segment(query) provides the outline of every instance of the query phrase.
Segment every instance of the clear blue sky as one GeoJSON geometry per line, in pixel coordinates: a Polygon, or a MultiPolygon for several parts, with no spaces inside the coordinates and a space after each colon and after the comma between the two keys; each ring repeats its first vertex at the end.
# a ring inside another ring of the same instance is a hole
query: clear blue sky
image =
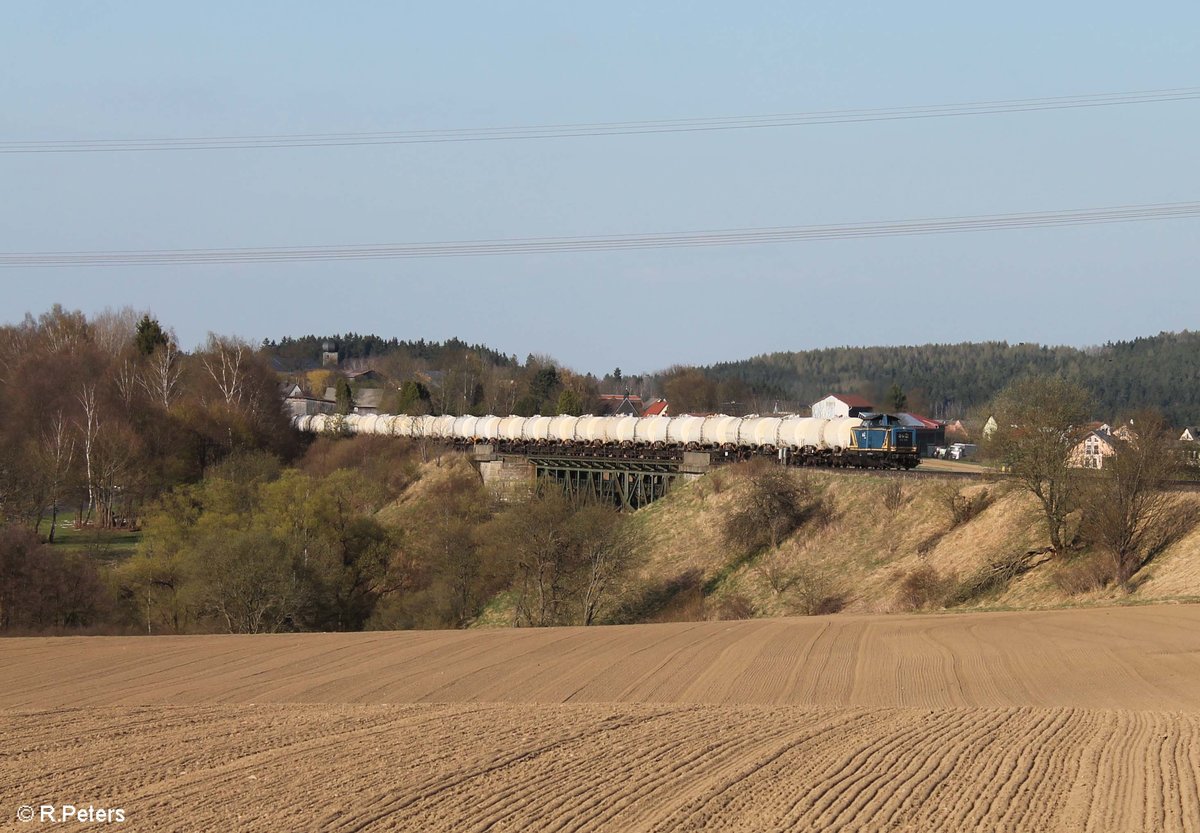
{"type": "MultiPolygon", "coordinates": [[[[1200,85],[1200,3],[836,3],[570,3],[55,2],[9,4],[0,36],[0,140],[122,138],[387,131],[749,115],[1073,95],[1200,85]]],[[[1200,100],[1122,107],[745,131],[451,144],[98,154],[0,155],[0,252],[421,242],[816,224],[1200,200],[1200,100]]],[[[739,247],[368,262],[1,270],[4,322],[60,303],[90,312],[125,305],[152,309],[191,348],[210,330],[253,338],[353,330],[403,338],[459,336],[520,355],[548,352],[579,371],[645,370],[822,346],[1000,339],[1083,345],[1197,326],[1198,218],[1137,224],[739,247]]]]}

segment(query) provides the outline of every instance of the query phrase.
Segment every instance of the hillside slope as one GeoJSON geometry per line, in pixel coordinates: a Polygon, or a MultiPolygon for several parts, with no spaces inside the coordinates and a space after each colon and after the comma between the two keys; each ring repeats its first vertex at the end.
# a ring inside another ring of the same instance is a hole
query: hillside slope
{"type": "MultiPolygon", "coordinates": [[[[1045,534],[1032,497],[1001,481],[982,482],[924,476],[911,478],[815,471],[797,472],[795,476],[807,479],[826,507],[822,517],[808,522],[778,548],[746,559],[726,546],[722,532],[724,520],[746,496],[748,487],[744,466],[715,472],[681,488],[633,516],[638,538],[638,568],[624,590],[625,604],[617,618],[622,621],[752,617],[838,611],[870,613],[919,609],[1034,608],[1081,604],[1200,599],[1200,526],[1188,525],[1134,579],[1135,591],[1097,586],[1105,555],[1083,547],[1063,558],[1033,557],[1033,568],[1007,582],[985,580],[993,566],[1046,546],[1045,534]],[[952,507],[956,495],[960,506],[970,505],[977,514],[956,524],[952,507]]],[[[1175,496],[1177,515],[1193,519],[1200,510],[1200,494],[1185,493],[1175,496]]]]}

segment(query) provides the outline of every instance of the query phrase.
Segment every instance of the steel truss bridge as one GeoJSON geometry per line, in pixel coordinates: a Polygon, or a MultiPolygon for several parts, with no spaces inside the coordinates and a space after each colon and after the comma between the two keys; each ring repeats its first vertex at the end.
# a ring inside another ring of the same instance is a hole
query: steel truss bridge
{"type": "MultiPolygon", "coordinates": [[[[526,478],[529,484],[556,484],[568,494],[575,496],[592,496],[626,509],[634,510],[661,498],[679,481],[702,476],[717,462],[709,453],[689,452],[648,456],[595,455],[532,450],[525,453],[495,452],[490,445],[475,446],[473,457],[477,464],[500,464],[500,469],[518,473],[516,478],[509,474],[509,481],[526,478]]],[[[485,483],[490,478],[484,473],[485,483]]]]}

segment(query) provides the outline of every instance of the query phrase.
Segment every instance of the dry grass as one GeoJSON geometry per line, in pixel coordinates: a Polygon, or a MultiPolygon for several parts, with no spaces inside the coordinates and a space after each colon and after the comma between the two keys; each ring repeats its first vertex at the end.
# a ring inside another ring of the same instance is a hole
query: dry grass
{"type": "MultiPolygon", "coordinates": [[[[651,586],[689,571],[698,574],[712,599],[733,593],[745,597],[758,616],[794,615],[812,609],[787,592],[796,575],[835,575],[837,584],[830,592],[841,597],[847,612],[883,612],[899,609],[936,609],[956,597],[950,578],[967,585],[1000,565],[1046,546],[1046,534],[1033,498],[1000,482],[977,483],[929,478],[911,481],[829,472],[807,472],[828,510],[821,524],[806,524],[775,551],[740,565],[721,539],[721,524],[745,489],[742,466],[720,471],[720,489],[714,489],[709,476],[684,487],[634,516],[641,532],[640,567],[634,586],[651,586]],[[938,575],[938,593],[900,586],[914,573],[920,579],[938,575]]],[[[1068,604],[1200,597],[1200,528],[1192,526],[1172,539],[1139,575],[1132,594],[1105,584],[1088,590],[1087,567],[1070,567],[1057,558],[1022,574],[1018,569],[1003,582],[993,582],[957,594],[958,605],[996,607],[1044,607],[1068,604]]],[[[1176,495],[1181,518],[1200,508],[1200,495],[1176,495]]],[[[1083,565],[1104,559],[1085,551],[1083,565]]],[[[712,603],[703,615],[720,616],[712,603]]],[[[698,616],[698,605],[690,606],[687,615],[698,616]]]]}

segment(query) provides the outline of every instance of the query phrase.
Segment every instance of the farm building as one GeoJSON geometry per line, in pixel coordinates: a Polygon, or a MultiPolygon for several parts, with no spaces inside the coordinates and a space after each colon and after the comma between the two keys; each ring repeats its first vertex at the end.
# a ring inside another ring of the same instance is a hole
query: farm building
{"type": "Polygon", "coordinates": [[[812,418],[831,419],[860,416],[873,410],[874,405],[862,397],[853,395],[832,394],[811,405],[811,414],[812,418]]]}

